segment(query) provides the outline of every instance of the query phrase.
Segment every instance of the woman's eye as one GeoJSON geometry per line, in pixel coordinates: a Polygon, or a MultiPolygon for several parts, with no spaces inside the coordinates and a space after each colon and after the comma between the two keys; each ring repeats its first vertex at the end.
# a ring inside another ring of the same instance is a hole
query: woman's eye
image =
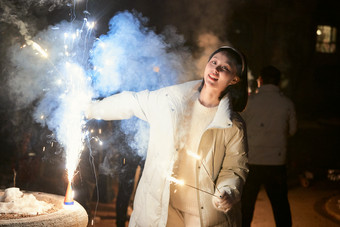
{"type": "Polygon", "coordinates": [[[227,67],[225,66],[223,66],[221,67],[223,71],[229,71],[227,67]]]}
{"type": "Polygon", "coordinates": [[[211,61],[212,64],[216,64],[216,61],[211,61]]]}

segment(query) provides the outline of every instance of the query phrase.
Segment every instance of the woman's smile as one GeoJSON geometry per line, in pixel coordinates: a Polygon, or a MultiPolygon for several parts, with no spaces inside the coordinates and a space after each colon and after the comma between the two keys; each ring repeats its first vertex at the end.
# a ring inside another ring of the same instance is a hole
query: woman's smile
{"type": "Polygon", "coordinates": [[[213,73],[209,73],[208,75],[208,79],[209,78],[214,81],[217,81],[218,80],[218,76],[217,75],[213,73]]]}

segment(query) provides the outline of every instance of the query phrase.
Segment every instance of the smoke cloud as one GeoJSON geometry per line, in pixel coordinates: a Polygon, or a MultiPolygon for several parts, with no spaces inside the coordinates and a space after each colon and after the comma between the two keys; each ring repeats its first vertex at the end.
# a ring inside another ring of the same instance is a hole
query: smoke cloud
{"type": "MultiPolygon", "coordinates": [[[[92,76],[94,90],[97,95],[105,97],[111,94],[126,90],[132,91],[153,90],[166,86],[190,80],[195,78],[195,71],[192,64],[193,60],[190,53],[184,46],[184,39],[182,35],[177,34],[174,27],[167,27],[160,36],[147,27],[148,19],[135,11],[132,13],[125,11],[118,14],[111,19],[109,23],[109,32],[105,35],[103,35],[96,41],[92,52],[91,63],[94,69],[92,76]]],[[[128,135],[134,135],[132,141],[129,141],[129,146],[140,155],[144,156],[146,151],[148,138],[148,126],[139,120],[134,118],[128,121],[123,121],[121,125],[124,133],[128,135]]]]}

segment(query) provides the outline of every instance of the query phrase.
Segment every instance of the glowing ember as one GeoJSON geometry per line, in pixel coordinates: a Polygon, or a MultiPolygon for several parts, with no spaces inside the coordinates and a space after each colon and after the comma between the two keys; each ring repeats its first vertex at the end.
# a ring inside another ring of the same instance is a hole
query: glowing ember
{"type": "Polygon", "coordinates": [[[43,57],[47,58],[48,56],[48,55],[44,49],[43,51],[43,49],[40,45],[33,41],[27,41],[28,45],[32,45],[32,48],[40,53],[43,57]]]}
{"type": "Polygon", "coordinates": [[[198,160],[201,160],[201,156],[200,156],[193,152],[188,150],[187,153],[188,155],[198,160]]]}
{"type": "Polygon", "coordinates": [[[185,184],[183,180],[179,180],[171,176],[167,178],[172,182],[180,185],[184,185],[185,184]]]}

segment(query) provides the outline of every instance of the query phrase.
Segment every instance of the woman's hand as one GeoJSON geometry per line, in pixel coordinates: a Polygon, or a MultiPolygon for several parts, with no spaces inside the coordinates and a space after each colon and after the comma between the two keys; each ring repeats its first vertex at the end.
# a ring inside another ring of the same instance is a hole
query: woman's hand
{"type": "Polygon", "coordinates": [[[224,190],[220,192],[218,191],[216,191],[215,196],[213,196],[212,200],[213,204],[216,209],[225,213],[226,212],[230,210],[233,204],[233,200],[231,196],[225,191],[224,190]]]}

